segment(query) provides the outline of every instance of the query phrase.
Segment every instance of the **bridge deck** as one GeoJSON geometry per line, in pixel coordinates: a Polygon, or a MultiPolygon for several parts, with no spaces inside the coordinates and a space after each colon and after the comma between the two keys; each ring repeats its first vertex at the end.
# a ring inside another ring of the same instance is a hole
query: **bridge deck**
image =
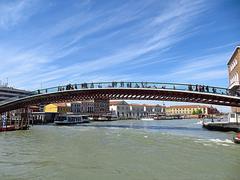
{"type": "Polygon", "coordinates": [[[18,108],[24,106],[42,103],[42,104],[58,102],[63,102],[80,100],[99,99],[122,99],[145,100],[153,100],[176,101],[192,102],[222,105],[229,106],[240,106],[240,91],[233,91],[226,88],[202,85],[183,84],[175,83],[166,83],[144,82],[99,82],[97,83],[93,83],[71,84],[49,88],[44,89],[40,89],[32,92],[27,96],[23,98],[16,97],[0,103],[0,112],[11,109],[18,108]]]}

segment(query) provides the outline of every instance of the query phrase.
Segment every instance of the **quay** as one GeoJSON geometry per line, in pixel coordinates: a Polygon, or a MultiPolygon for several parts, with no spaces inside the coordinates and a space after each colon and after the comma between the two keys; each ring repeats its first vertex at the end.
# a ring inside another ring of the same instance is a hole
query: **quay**
{"type": "Polygon", "coordinates": [[[203,128],[205,128],[209,130],[215,131],[230,132],[228,131],[240,132],[240,124],[235,123],[221,122],[212,122],[204,123],[203,121],[203,128]]]}
{"type": "Polygon", "coordinates": [[[205,128],[209,130],[220,131],[226,132],[229,131],[240,132],[240,113],[229,113],[227,119],[223,120],[225,121],[219,120],[214,122],[212,118],[212,121],[210,122],[204,122],[203,120],[203,128],[205,128]]]}

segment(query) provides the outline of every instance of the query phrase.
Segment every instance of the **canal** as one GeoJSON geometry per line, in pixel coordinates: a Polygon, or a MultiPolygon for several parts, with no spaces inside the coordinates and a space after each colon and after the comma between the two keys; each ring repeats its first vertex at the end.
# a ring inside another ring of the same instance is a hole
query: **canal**
{"type": "Polygon", "coordinates": [[[240,146],[232,143],[231,139],[234,133],[213,132],[202,129],[200,124],[195,120],[170,120],[166,121],[130,121],[98,122],[77,126],[62,126],[62,127],[50,125],[38,126],[34,126],[28,131],[5,132],[0,134],[0,180],[28,180],[32,179],[45,180],[76,180],[80,179],[87,180],[105,180],[109,179],[124,180],[193,180],[239,180],[240,174],[240,146]]]}

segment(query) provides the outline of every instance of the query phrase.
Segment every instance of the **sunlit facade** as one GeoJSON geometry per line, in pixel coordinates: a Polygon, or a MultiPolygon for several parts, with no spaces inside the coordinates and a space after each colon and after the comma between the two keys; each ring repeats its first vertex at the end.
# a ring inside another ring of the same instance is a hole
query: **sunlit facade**
{"type": "MultiPolygon", "coordinates": [[[[234,90],[240,90],[240,58],[240,46],[237,46],[234,51],[230,59],[227,64],[228,68],[229,85],[229,89],[234,90]]],[[[235,112],[240,112],[240,108],[232,107],[232,111],[235,112]]]]}

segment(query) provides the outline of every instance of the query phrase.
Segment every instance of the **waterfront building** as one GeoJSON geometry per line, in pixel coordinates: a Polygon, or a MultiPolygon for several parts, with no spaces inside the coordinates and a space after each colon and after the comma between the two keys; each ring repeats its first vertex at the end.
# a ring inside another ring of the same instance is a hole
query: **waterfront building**
{"type": "Polygon", "coordinates": [[[125,101],[110,101],[110,112],[118,117],[129,118],[138,118],[152,116],[156,116],[161,115],[165,113],[165,107],[163,106],[157,105],[139,104],[129,104],[125,101]]]}
{"type": "Polygon", "coordinates": [[[19,97],[20,97],[20,98],[25,96],[29,94],[31,92],[19,89],[16,89],[11,87],[0,85],[0,102],[6,100],[10,98],[19,97]]]}
{"type": "Polygon", "coordinates": [[[130,116],[133,118],[139,118],[144,117],[146,116],[146,112],[143,110],[145,109],[143,105],[139,104],[129,104],[130,108],[130,116]]]}
{"type": "Polygon", "coordinates": [[[147,115],[147,116],[152,114],[155,115],[165,115],[165,107],[157,104],[158,105],[154,105],[144,104],[144,107],[145,115],[147,115]]]}
{"type": "Polygon", "coordinates": [[[94,101],[80,101],[76,102],[72,102],[71,105],[71,112],[78,114],[89,114],[94,113],[94,101]]]}
{"type": "Polygon", "coordinates": [[[44,107],[44,112],[47,113],[56,113],[65,114],[71,112],[71,107],[70,103],[57,103],[55,104],[49,104],[45,106],[44,107]]]}
{"type": "Polygon", "coordinates": [[[172,106],[166,107],[166,115],[172,116],[170,115],[176,116],[174,115],[179,115],[187,117],[191,117],[193,115],[204,115],[206,116],[215,114],[219,114],[219,111],[215,108],[211,106],[201,105],[180,105],[176,106],[172,106]]]}
{"type": "MultiPolygon", "coordinates": [[[[239,80],[240,74],[240,46],[237,46],[234,51],[227,64],[228,68],[229,85],[229,89],[234,90],[239,90],[240,92],[240,78],[239,80]]],[[[232,107],[232,111],[235,112],[240,112],[240,108],[232,107]]]]}
{"type": "Polygon", "coordinates": [[[95,99],[94,102],[94,114],[97,115],[105,115],[109,113],[109,100],[95,99]]]}
{"type": "Polygon", "coordinates": [[[110,111],[112,114],[117,116],[118,117],[124,117],[128,118],[130,115],[130,108],[128,103],[124,101],[110,101],[109,107],[110,111]]]}

